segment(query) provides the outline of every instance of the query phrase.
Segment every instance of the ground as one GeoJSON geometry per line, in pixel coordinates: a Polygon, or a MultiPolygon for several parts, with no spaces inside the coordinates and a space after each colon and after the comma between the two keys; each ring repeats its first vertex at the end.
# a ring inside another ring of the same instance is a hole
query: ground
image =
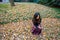
{"type": "Polygon", "coordinates": [[[60,40],[60,9],[58,8],[53,8],[39,4],[33,3],[15,3],[17,4],[13,7],[10,6],[10,4],[0,4],[0,40],[60,40]],[[32,21],[31,21],[33,16],[35,12],[39,12],[41,16],[42,20],[41,26],[43,27],[42,33],[39,35],[32,35],[31,30],[32,25],[32,21]]]}

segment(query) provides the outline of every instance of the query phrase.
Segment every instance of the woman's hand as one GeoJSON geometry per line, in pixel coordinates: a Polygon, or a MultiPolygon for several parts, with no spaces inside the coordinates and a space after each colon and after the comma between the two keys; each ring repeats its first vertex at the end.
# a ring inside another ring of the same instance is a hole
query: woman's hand
{"type": "Polygon", "coordinates": [[[41,25],[39,25],[38,28],[41,29],[42,29],[41,25]]]}

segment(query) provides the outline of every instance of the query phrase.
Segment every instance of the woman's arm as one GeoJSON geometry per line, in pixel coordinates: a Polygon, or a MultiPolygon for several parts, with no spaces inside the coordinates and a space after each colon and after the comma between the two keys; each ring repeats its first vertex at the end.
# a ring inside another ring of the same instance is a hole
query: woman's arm
{"type": "Polygon", "coordinates": [[[43,26],[42,28],[41,23],[38,27],[38,28],[43,29],[43,26]]]}

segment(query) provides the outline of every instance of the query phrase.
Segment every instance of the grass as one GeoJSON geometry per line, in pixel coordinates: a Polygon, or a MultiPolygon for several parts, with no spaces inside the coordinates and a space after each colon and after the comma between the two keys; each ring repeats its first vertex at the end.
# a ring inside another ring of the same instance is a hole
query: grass
{"type": "MultiPolygon", "coordinates": [[[[16,2],[16,6],[12,7],[9,7],[11,6],[7,4],[8,8],[9,9],[4,11],[8,11],[7,12],[3,12],[4,10],[1,10],[0,17],[0,24],[4,24],[5,25],[0,25],[0,29],[1,28],[4,30],[0,30],[1,31],[4,33],[2,34],[6,36],[2,38],[5,38],[3,40],[7,39],[5,40],[11,40],[12,39],[13,40],[15,37],[16,40],[20,39],[21,40],[26,40],[24,39],[31,40],[41,40],[39,39],[44,40],[59,40],[60,38],[60,10],[59,12],[60,9],[56,8],[53,8],[42,5],[37,4],[33,3],[23,3],[17,4],[16,2]],[[31,34],[31,30],[32,24],[31,20],[35,12],[39,12],[41,14],[42,20],[42,26],[43,28],[41,38],[38,36],[39,37],[35,36],[34,36],[31,34]],[[24,37],[24,38],[23,39],[23,37],[24,37]],[[27,38],[26,39],[26,37],[27,37],[27,38]]],[[[7,7],[3,8],[3,9],[7,9],[5,8],[7,7]]],[[[1,36],[0,35],[0,37],[1,37],[1,36]]]]}
{"type": "Polygon", "coordinates": [[[6,4],[0,4],[0,9],[1,7],[0,12],[0,17],[1,15],[0,19],[0,21],[1,19],[0,24],[4,24],[10,22],[17,22],[19,20],[25,20],[32,19],[32,17],[35,12],[39,12],[40,13],[42,18],[60,18],[60,9],[58,8],[53,8],[42,5],[38,4],[31,3],[33,4],[27,3],[29,4],[25,3],[23,3],[19,4],[17,6],[17,3],[15,7],[10,7],[10,5],[6,4]],[[32,6],[32,7],[31,8],[31,6],[32,6]],[[2,10],[3,9],[5,10],[2,10]]]}
{"type": "Polygon", "coordinates": [[[8,8],[8,4],[0,4],[0,14],[3,13],[7,13],[8,8]]]}
{"type": "Polygon", "coordinates": [[[0,8],[8,8],[8,4],[0,4],[0,8]]]}
{"type": "Polygon", "coordinates": [[[57,12],[55,16],[56,18],[60,18],[60,8],[53,8],[51,9],[57,12]],[[58,14],[58,15],[57,16],[57,14],[58,14]]]}

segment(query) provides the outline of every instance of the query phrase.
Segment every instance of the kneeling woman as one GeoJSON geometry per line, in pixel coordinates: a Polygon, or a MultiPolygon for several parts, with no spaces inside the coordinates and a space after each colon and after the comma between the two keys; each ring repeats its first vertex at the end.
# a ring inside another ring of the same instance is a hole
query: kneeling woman
{"type": "Polygon", "coordinates": [[[41,18],[39,13],[37,12],[36,12],[33,17],[32,22],[33,22],[32,33],[33,35],[37,35],[41,34],[42,29],[41,24],[41,18]]]}

